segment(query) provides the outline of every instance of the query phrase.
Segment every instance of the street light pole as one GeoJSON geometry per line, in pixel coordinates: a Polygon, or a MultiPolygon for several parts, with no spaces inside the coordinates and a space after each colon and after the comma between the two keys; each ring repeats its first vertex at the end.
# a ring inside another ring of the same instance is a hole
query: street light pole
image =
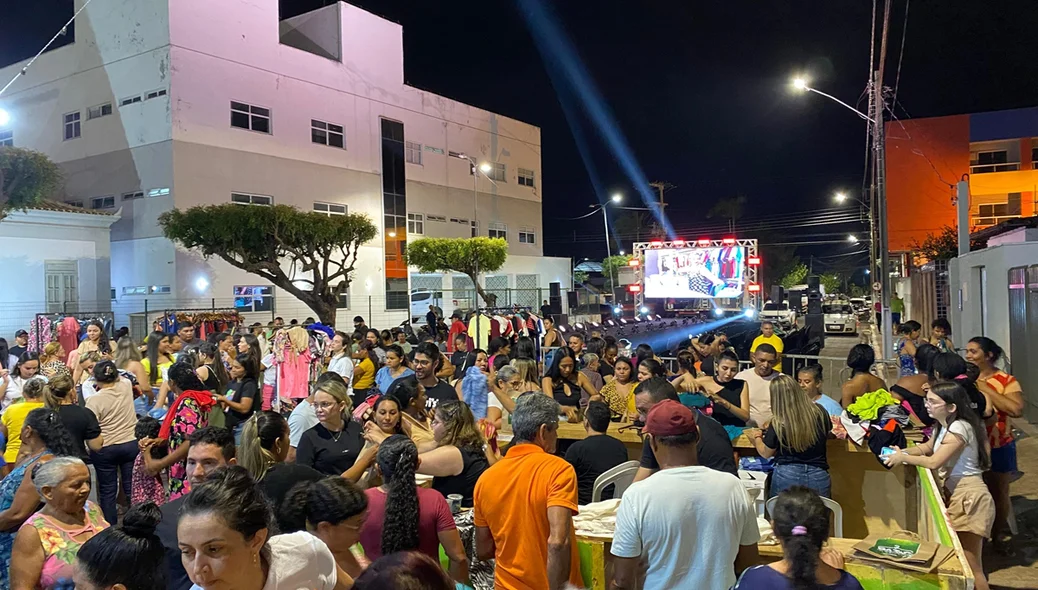
{"type": "Polygon", "coordinates": [[[883,353],[884,358],[888,359],[893,357],[893,326],[890,306],[891,292],[886,191],[884,132],[882,112],[885,106],[882,90],[881,72],[876,71],[873,82],[873,125],[873,146],[876,213],[876,226],[880,264],[881,306],[883,353]]]}

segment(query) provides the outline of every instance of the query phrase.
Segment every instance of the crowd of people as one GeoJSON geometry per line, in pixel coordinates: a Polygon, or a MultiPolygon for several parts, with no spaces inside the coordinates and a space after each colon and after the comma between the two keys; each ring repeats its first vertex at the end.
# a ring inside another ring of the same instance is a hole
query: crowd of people
{"type": "MultiPolygon", "coordinates": [[[[612,422],[632,423],[644,434],[637,476],[620,503],[613,546],[613,588],[629,588],[643,576],[646,588],[806,587],[806,583],[858,588],[832,553],[821,550],[829,531],[819,498],[832,496],[826,445],[836,417],[863,396],[886,386],[872,371],[876,356],[869,345],[855,345],[846,361],[851,373],[837,401],[822,393],[823,369],[814,363],[784,375],[782,338],[764,321],[745,368],[721,332],[701,335],[667,364],[646,343],[624,351],[614,338],[595,332],[562,334],[547,317],[540,336],[489,337],[486,351],[475,347],[460,316],[416,343],[403,332],[371,329],[357,316],[353,332],[335,331],[327,341],[322,371],[301,395],[290,395],[275,383],[273,328],[259,324],[198,339],[191,324],[135,342],[126,332],[111,340],[100,325],[89,325],[74,355],[55,341],[32,353],[20,331],[12,348],[0,338],[0,442],[4,449],[0,498],[0,588],[218,588],[405,588],[408,579],[422,580],[426,587],[548,588],[583,587],[572,519],[581,505],[613,497],[611,487],[595,497],[597,477],[629,459],[626,446],[609,434],[612,422]],[[787,558],[758,568],[756,514],[738,478],[733,441],[742,434],[774,465],[768,494],[779,499],[770,517],[787,558]],[[559,438],[560,423],[578,425],[584,436],[559,438]],[[116,556],[134,560],[135,568],[110,568],[116,556]],[[498,447],[498,431],[511,429],[508,447],[498,447]]],[[[1009,482],[1016,469],[1011,419],[1023,412],[1020,384],[999,368],[1002,350],[987,337],[969,340],[964,359],[953,352],[950,325],[935,322],[933,344],[920,340],[918,325],[908,321],[900,329],[901,376],[890,392],[935,430],[927,443],[887,454],[887,465],[922,465],[942,474],[951,520],[983,588],[980,552],[984,539],[1006,530],[1009,482]]]]}

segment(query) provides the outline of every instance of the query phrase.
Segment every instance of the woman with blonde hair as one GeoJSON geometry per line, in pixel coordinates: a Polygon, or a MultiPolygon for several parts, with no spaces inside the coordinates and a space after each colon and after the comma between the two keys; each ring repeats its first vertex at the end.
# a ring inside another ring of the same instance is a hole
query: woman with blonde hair
{"type": "Polygon", "coordinates": [[[267,410],[255,413],[244,425],[241,437],[241,444],[237,447],[236,456],[237,464],[245,468],[270,500],[276,512],[292,487],[299,482],[308,482],[320,480],[324,475],[309,466],[296,463],[286,463],[289,447],[289,429],[286,419],[279,413],[267,410]]]}
{"type": "Polygon", "coordinates": [[[433,413],[432,426],[437,448],[419,455],[418,473],[433,476],[432,489],[439,491],[445,498],[452,493],[462,495],[462,507],[471,507],[473,502],[473,490],[479,477],[496,459],[480,430],[469,407],[462,401],[448,401],[438,405],[433,413]]]}
{"type": "Polygon", "coordinates": [[[754,429],[750,430],[750,437],[760,455],[766,458],[776,458],[769,497],[773,497],[793,486],[804,486],[827,498],[831,497],[831,482],[826,451],[827,437],[832,428],[832,423],[827,411],[808,397],[792,377],[781,374],[770,383],[770,395],[773,417],[766,430],[754,429]]]}
{"type": "Polygon", "coordinates": [[[60,342],[54,341],[44,346],[39,358],[40,364],[39,374],[49,378],[58,374],[65,374],[71,376],[72,373],[65,361],[67,354],[60,342]]]}
{"type": "Polygon", "coordinates": [[[537,361],[525,358],[518,358],[510,361],[510,365],[515,368],[522,380],[522,384],[516,391],[520,393],[533,392],[537,392],[542,390],[542,384],[539,375],[537,361]]]}
{"type": "Polygon", "coordinates": [[[113,356],[113,360],[119,370],[134,376],[138,386],[145,395],[140,397],[135,402],[138,414],[143,415],[148,409],[141,400],[146,400],[150,407],[154,402],[154,395],[147,386],[141,386],[149,383],[148,374],[144,369],[142,362],[142,355],[133,341],[129,336],[124,336],[117,341],[113,356]]]}
{"type": "Polygon", "coordinates": [[[355,476],[351,473],[350,479],[357,481],[361,475],[374,460],[374,452],[362,453],[364,443],[361,426],[351,419],[352,403],[347,389],[343,382],[336,380],[330,380],[321,384],[314,393],[312,405],[319,423],[303,433],[297,448],[296,459],[297,463],[309,466],[326,475],[343,475],[348,472],[355,471],[355,476]]]}

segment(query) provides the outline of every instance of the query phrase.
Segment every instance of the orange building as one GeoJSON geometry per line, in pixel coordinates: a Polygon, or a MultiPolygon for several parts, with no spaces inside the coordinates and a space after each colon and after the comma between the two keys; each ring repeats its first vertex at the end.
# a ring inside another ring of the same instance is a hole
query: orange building
{"type": "Polygon", "coordinates": [[[886,158],[889,248],[892,254],[912,251],[912,245],[940,232],[944,226],[956,227],[955,184],[966,176],[969,180],[971,230],[983,229],[1009,219],[1037,215],[1036,200],[1038,196],[1038,107],[974,114],[886,122],[886,158]]]}

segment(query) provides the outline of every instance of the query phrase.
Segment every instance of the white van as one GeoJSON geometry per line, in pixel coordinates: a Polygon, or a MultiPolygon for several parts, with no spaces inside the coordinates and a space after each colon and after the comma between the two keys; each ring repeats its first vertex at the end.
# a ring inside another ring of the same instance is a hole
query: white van
{"type": "Polygon", "coordinates": [[[426,316],[429,310],[429,305],[436,306],[438,314],[446,320],[454,311],[468,312],[471,308],[471,299],[465,298],[444,300],[442,291],[416,290],[411,292],[410,311],[412,324],[424,325],[426,316]]]}

